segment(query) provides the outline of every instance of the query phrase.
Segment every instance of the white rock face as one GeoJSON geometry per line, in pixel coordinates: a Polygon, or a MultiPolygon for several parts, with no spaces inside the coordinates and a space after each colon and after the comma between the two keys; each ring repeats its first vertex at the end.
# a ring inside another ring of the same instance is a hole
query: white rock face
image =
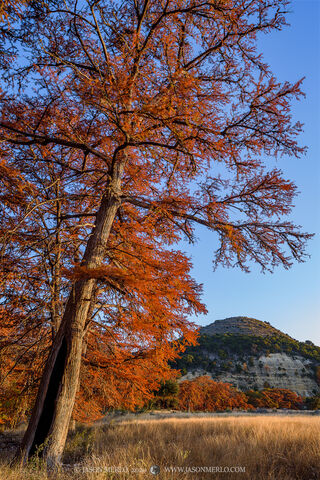
{"type": "Polygon", "coordinates": [[[188,372],[181,380],[194,378],[203,375],[209,375],[215,380],[230,383],[241,390],[246,390],[254,388],[263,389],[267,384],[271,387],[276,388],[284,388],[289,389],[304,397],[313,395],[320,392],[320,389],[315,380],[313,371],[311,367],[311,361],[300,356],[290,356],[284,353],[272,353],[267,356],[263,355],[252,359],[252,366],[248,363],[245,364],[241,373],[224,372],[223,374],[214,376],[212,373],[199,369],[193,372],[188,372]]]}

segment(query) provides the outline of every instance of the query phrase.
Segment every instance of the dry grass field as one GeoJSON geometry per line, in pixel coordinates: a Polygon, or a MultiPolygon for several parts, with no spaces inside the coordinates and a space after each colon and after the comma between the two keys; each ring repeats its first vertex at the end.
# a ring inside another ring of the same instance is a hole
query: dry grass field
{"type": "Polygon", "coordinates": [[[320,480],[320,418],[311,416],[297,417],[257,416],[244,417],[171,419],[136,421],[124,422],[89,428],[80,427],[70,436],[65,453],[63,470],[48,475],[37,460],[32,461],[29,467],[22,470],[12,469],[8,464],[9,457],[3,450],[1,458],[0,480],[44,480],[48,478],[58,480],[145,479],[149,478],[170,479],[204,479],[208,478],[242,480],[320,480]],[[149,472],[153,464],[160,467],[160,473],[156,475],[149,472]]]}

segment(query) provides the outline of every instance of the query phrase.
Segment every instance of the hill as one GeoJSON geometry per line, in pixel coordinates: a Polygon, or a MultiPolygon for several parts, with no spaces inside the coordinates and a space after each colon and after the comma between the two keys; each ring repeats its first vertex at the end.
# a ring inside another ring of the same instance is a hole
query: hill
{"type": "Polygon", "coordinates": [[[218,320],[200,329],[200,335],[197,346],[188,347],[181,357],[172,365],[180,370],[184,379],[207,374],[216,380],[230,383],[241,390],[270,387],[285,388],[292,390],[305,397],[319,393],[320,373],[320,348],[309,341],[300,342],[270,325],[270,323],[247,317],[233,317],[222,320],[218,320]]]}
{"type": "Polygon", "coordinates": [[[230,333],[240,335],[248,335],[261,336],[263,337],[268,336],[277,335],[289,338],[292,338],[270,325],[270,323],[261,321],[253,318],[246,317],[240,316],[235,317],[230,317],[222,320],[218,320],[204,327],[200,328],[200,334],[205,335],[225,334],[230,333]]]}

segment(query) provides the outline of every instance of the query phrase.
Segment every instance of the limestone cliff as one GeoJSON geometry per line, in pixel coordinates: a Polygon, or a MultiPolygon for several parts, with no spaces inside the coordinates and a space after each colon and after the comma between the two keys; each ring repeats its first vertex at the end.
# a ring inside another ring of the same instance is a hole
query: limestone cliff
{"type": "Polygon", "coordinates": [[[220,320],[200,329],[199,346],[189,347],[180,360],[176,362],[175,367],[181,369],[183,379],[189,379],[196,376],[208,374],[215,380],[231,383],[241,390],[260,389],[266,387],[287,388],[305,397],[320,393],[316,373],[320,363],[320,349],[311,342],[299,342],[288,335],[272,327],[269,323],[246,317],[233,317],[224,320],[220,320]]]}

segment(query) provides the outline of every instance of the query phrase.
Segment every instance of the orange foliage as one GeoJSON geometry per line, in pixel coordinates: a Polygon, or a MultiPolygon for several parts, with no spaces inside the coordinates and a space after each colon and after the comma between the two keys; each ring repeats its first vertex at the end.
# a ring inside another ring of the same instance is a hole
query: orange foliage
{"type": "Polygon", "coordinates": [[[236,408],[241,409],[248,409],[247,399],[244,393],[240,392],[226,383],[213,381],[210,376],[201,376],[189,381],[189,380],[182,381],[180,384],[179,399],[179,405],[182,410],[199,411],[210,411],[230,409],[236,408]]]}
{"type": "Polygon", "coordinates": [[[274,388],[268,388],[261,391],[256,391],[250,390],[247,394],[249,404],[256,408],[260,407],[265,408],[276,408],[299,409],[302,404],[302,398],[294,392],[290,390],[286,389],[274,388]]]}
{"type": "MultiPolygon", "coordinates": [[[[123,244],[121,250],[113,249],[113,262],[124,267],[103,267],[103,275],[94,273],[98,281],[94,303],[88,323],[80,386],[74,416],[80,420],[92,420],[101,416],[107,408],[123,407],[131,409],[144,403],[152,394],[162,379],[171,378],[175,374],[168,366],[168,361],[173,360],[181,349],[195,341],[196,333],[194,324],[186,319],[189,314],[206,311],[199,299],[201,289],[189,275],[190,263],[182,253],[152,248],[152,242],[136,243],[127,234],[127,245],[123,244]],[[183,336],[183,342],[175,342],[183,336]]],[[[50,295],[46,300],[47,288],[41,277],[41,270],[51,258],[43,256],[38,262],[26,263],[23,267],[18,263],[6,267],[10,272],[5,283],[14,293],[2,308],[0,338],[3,355],[1,373],[8,386],[2,392],[7,398],[12,385],[13,402],[17,402],[17,396],[29,412],[52,337],[52,323],[46,321],[46,311],[53,321],[57,306],[50,295]],[[32,286],[27,282],[33,277],[32,286]]],[[[70,277],[70,272],[66,277],[63,270],[59,278],[61,294],[70,277]]],[[[9,415],[9,404],[2,404],[2,415],[9,415]]],[[[76,268],[76,275],[88,275],[87,270],[76,268]]],[[[68,258],[66,251],[63,258],[68,258]]],[[[53,269],[53,282],[55,273],[53,269]]]]}
{"type": "MultiPolygon", "coordinates": [[[[187,316],[194,312],[206,311],[198,300],[199,289],[195,283],[188,275],[190,264],[180,252],[153,250],[150,244],[148,249],[142,243],[136,255],[132,255],[126,263],[128,273],[121,274],[121,269],[115,269],[116,275],[109,276],[110,270],[106,269],[97,299],[100,305],[101,320],[93,318],[87,337],[86,351],[83,357],[81,380],[82,387],[79,393],[76,411],[77,418],[93,417],[93,411],[98,417],[107,408],[123,408],[132,409],[137,406],[142,406],[158,387],[160,380],[169,379],[176,376],[177,372],[171,370],[168,365],[168,361],[173,360],[181,349],[195,341],[196,331],[193,324],[187,321],[187,316]],[[142,278],[138,275],[140,265],[144,265],[142,278]],[[172,279],[171,274],[173,267],[176,273],[172,279]],[[175,342],[179,338],[183,338],[183,342],[175,342]],[[110,304],[112,297],[115,304],[110,304]]],[[[126,258],[124,249],[117,258],[120,263],[126,258]]],[[[133,253],[132,244],[129,251],[133,253]]]]}
{"type": "Polygon", "coordinates": [[[3,21],[3,19],[7,20],[10,14],[18,14],[21,12],[21,8],[26,4],[27,0],[1,0],[0,9],[0,21],[3,21]]]}
{"type": "MultiPolygon", "coordinates": [[[[194,243],[196,225],[203,225],[216,234],[219,244],[213,263],[248,269],[251,261],[258,263],[263,270],[303,260],[305,241],[311,236],[280,216],[290,214],[296,192],[295,185],[265,163],[268,156],[287,155],[299,156],[305,151],[296,141],[302,125],[291,122],[290,101],[301,96],[301,82],[280,84],[256,51],[256,33],[281,29],[284,23],[283,0],[206,2],[192,0],[100,2],[53,2],[29,2],[15,14],[13,7],[24,3],[7,1],[15,21],[0,32],[3,37],[0,125],[0,258],[0,346],[10,360],[2,359],[1,374],[30,405],[51,343],[57,332],[72,285],[81,278],[92,282],[94,288],[87,320],[77,415],[96,416],[109,407],[120,404],[132,407],[150,395],[160,380],[172,376],[166,362],[178,354],[177,337],[183,337],[184,344],[195,342],[196,334],[190,315],[206,312],[200,300],[201,287],[190,277],[191,261],[173,246],[182,238],[194,243]],[[85,266],[84,252],[95,231],[97,213],[110,191],[118,208],[102,258],[94,269],[85,266]]],[[[243,401],[230,387],[235,403],[243,401]]]]}

